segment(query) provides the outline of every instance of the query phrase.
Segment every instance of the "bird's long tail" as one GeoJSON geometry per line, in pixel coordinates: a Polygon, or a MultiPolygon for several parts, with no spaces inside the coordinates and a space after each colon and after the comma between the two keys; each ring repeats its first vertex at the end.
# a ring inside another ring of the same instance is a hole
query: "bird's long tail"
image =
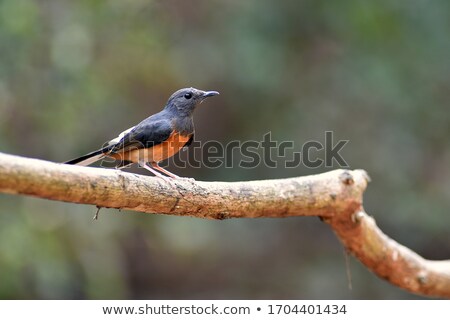
{"type": "Polygon", "coordinates": [[[106,150],[104,148],[92,152],[77,158],[76,158],[63,163],[68,164],[75,164],[83,166],[87,166],[105,157],[104,151],[106,150]]]}

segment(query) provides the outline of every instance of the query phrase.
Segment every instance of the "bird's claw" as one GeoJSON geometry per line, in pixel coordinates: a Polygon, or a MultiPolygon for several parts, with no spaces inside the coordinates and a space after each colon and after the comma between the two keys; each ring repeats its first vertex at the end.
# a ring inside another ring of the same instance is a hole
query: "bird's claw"
{"type": "Polygon", "coordinates": [[[194,178],[186,177],[179,177],[178,179],[186,181],[191,183],[194,184],[196,180],[194,178]]]}
{"type": "Polygon", "coordinates": [[[175,183],[172,178],[163,176],[161,175],[162,176],[157,176],[169,184],[172,188],[176,189],[177,187],[175,183]]]}

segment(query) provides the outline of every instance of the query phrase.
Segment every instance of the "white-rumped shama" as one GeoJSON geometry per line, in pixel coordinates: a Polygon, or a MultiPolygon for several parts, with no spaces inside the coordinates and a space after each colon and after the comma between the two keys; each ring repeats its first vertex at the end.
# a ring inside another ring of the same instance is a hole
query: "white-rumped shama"
{"type": "Polygon", "coordinates": [[[218,95],[218,91],[204,91],[193,88],[187,88],[176,91],[169,99],[163,110],[147,118],[135,126],[123,132],[116,138],[106,143],[104,147],[75,159],[65,162],[67,164],[74,164],[86,166],[91,164],[105,157],[110,157],[120,161],[118,168],[123,168],[133,163],[137,163],[142,167],[150,171],[157,176],[167,180],[166,175],[172,178],[179,178],[178,176],[166,170],[158,165],[158,163],[173,156],[183,148],[190,145],[194,137],[194,132],[193,113],[197,105],[202,102],[205,98],[218,95]]]}

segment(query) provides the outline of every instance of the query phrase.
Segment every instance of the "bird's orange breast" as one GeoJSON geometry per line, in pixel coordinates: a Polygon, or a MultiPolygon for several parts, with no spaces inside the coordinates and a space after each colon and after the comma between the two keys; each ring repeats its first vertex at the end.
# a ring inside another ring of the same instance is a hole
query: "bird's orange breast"
{"type": "Polygon", "coordinates": [[[148,162],[160,162],[171,157],[180,151],[185,145],[189,140],[192,136],[186,136],[174,131],[167,140],[155,146],[148,148],[135,149],[124,152],[120,152],[115,154],[108,155],[118,160],[130,161],[134,163],[138,163],[143,161],[148,162]]]}

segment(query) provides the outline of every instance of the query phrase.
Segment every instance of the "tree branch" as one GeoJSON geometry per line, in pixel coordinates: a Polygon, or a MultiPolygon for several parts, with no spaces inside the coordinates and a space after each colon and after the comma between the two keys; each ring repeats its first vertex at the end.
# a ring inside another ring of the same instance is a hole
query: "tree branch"
{"type": "Polygon", "coordinates": [[[132,174],[116,170],[65,165],[40,160],[23,158],[0,153],[0,192],[12,194],[20,194],[55,200],[151,213],[157,213],[215,219],[302,216],[318,216],[331,226],[345,247],[374,273],[395,285],[417,294],[450,298],[450,260],[440,261],[427,260],[386,236],[376,225],[375,220],[366,214],[362,206],[362,198],[369,179],[364,170],[337,170],[317,175],[287,179],[240,182],[191,182],[183,180],[175,180],[176,188],[158,178],[132,174]]]}

